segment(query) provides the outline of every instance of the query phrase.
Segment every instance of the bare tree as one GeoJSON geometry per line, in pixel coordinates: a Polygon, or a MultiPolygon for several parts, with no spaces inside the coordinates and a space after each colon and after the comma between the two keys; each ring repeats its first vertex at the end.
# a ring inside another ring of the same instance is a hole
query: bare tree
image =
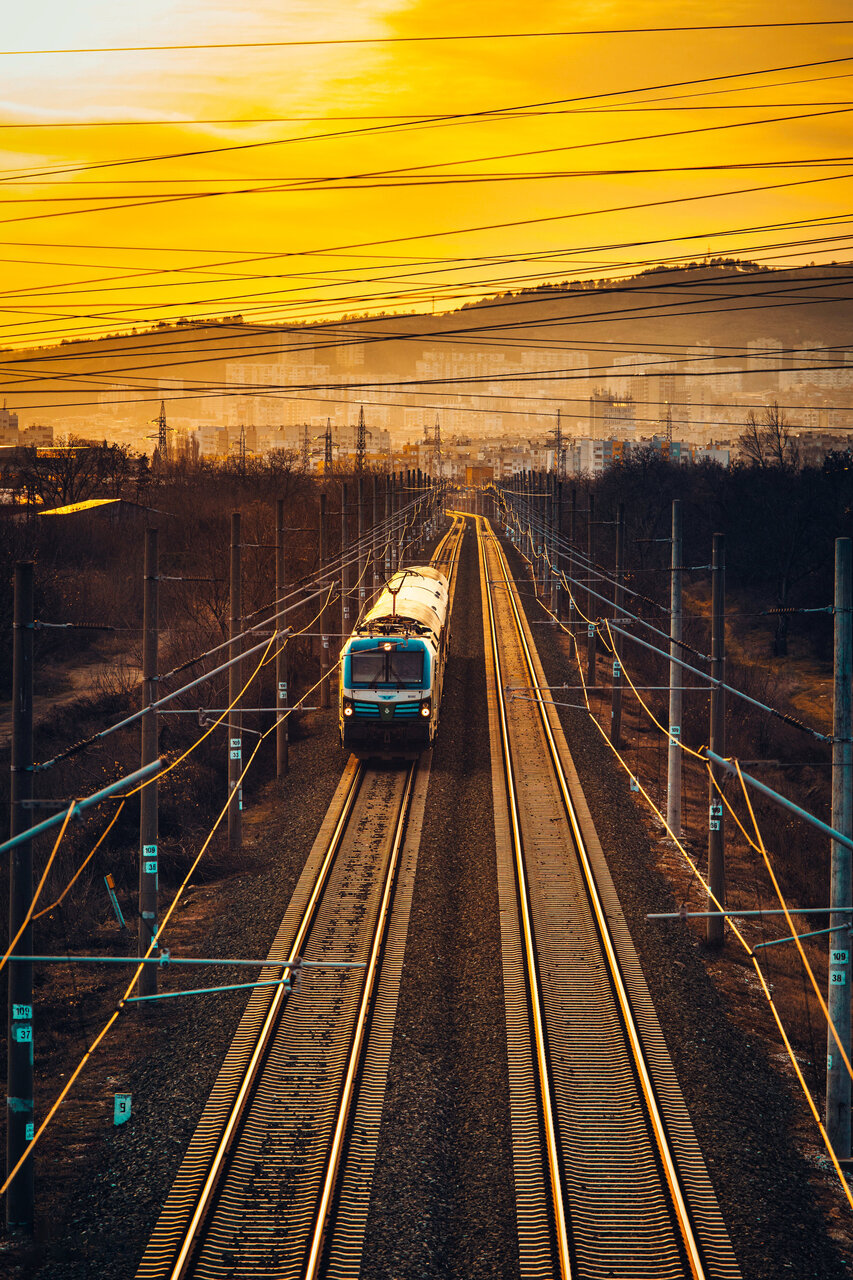
{"type": "Polygon", "coordinates": [[[748,463],[761,469],[775,468],[784,471],[794,471],[799,468],[800,458],[799,446],[791,433],[790,425],[775,401],[771,406],[765,407],[760,421],[752,410],[748,413],[746,428],[738,440],[740,455],[748,463]]]}

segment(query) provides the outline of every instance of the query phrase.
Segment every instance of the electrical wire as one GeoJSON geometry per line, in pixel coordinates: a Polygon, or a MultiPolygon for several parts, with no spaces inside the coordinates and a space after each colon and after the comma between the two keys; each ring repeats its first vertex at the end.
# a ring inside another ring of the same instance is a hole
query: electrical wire
{"type": "Polygon", "coordinates": [[[790,21],[598,28],[583,28],[537,31],[375,36],[315,39],[197,43],[174,43],[151,45],[97,46],[0,50],[1,57],[70,55],[133,52],[197,51],[215,50],[291,48],[338,46],[438,43],[465,43],[475,41],[491,41],[648,34],[652,35],[717,31],[731,31],[835,27],[852,25],[850,19],[815,19],[790,21]]]}
{"type": "MultiPolygon", "coordinates": [[[[723,916],[725,924],[729,927],[748,955],[753,966],[805,1098],[819,1131],[849,1205],[853,1210],[853,1193],[847,1183],[811,1092],[799,1066],[795,1052],[785,1029],[760,965],[753,950],[735,921],[725,914],[725,907],[716,897],[679,837],[668,824],[665,816],[654,802],[639,778],[610,739],[592,711],[587,691],[577,638],[569,632],[573,644],[576,663],[588,716],[624,771],[628,774],[691,870],[692,876],[701,886],[710,901],[723,916]]],[[[845,1055],[847,1068],[853,1078],[853,1071],[845,1055]]],[[[795,932],[791,923],[791,932],[795,932]]]]}

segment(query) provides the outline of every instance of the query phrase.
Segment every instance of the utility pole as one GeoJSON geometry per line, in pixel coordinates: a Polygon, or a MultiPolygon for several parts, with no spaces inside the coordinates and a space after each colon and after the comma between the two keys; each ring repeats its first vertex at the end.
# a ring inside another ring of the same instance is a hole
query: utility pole
{"type": "MultiPolygon", "coordinates": [[[[230,797],[236,788],[238,793],[228,807],[228,843],[231,852],[240,851],[242,844],[242,787],[239,783],[242,767],[242,718],[238,703],[242,685],[242,661],[229,667],[228,696],[230,709],[228,724],[228,792],[230,797]]],[[[240,637],[242,622],[241,565],[241,516],[239,511],[234,511],[231,518],[230,581],[229,655],[233,660],[243,647],[240,637]]]]}
{"type": "MultiPolygon", "coordinates": [[[[10,835],[14,837],[32,826],[32,811],[25,802],[33,800],[33,653],[34,619],[33,562],[26,561],[15,565],[13,620],[13,690],[10,807],[10,835]]],[[[7,1071],[7,1124],[6,1173],[8,1177],[34,1135],[33,1074],[33,967],[31,961],[8,964],[7,1071]]],[[[25,841],[9,850],[9,926],[11,943],[25,919],[33,896],[32,841],[25,841]]],[[[32,1233],[34,1220],[34,1184],[33,1159],[29,1155],[6,1194],[6,1222],[8,1231],[32,1233]]],[[[12,955],[33,955],[33,932],[31,922],[23,931],[12,955]]]]}
{"type": "Polygon", "coordinates": [[[543,601],[547,598],[548,566],[548,488],[549,475],[545,470],[537,473],[537,510],[540,532],[539,538],[540,558],[539,562],[540,590],[543,601]]]}
{"type": "MultiPolygon", "coordinates": [[[[570,497],[570,520],[569,539],[570,549],[568,563],[568,573],[570,577],[574,575],[576,563],[577,496],[576,486],[572,486],[570,497]]],[[[577,586],[569,594],[569,632],[575,636],[578,621],[575,600],[577,592],[577,586]]],[[[580,656],[579,648],[576,648],[578,660],[580,656]]]]}
{"type": "MultiPolygon", "coordinates": [[[[379,473],[374,471],[372,490],[372,546],[373,568],[373,585],[374,593],[378,591],[382,582],[382,567],[380,561],[382,551],[379,527],[379,473]]],[[[387,485],[387,475],[383,480],[387,485]]]]}
{"type": "Polygon", "coordinates": [[[343,481],[341,489],[341,631],[343,638],[348,637],[352,629],[352,622],[350,614],[350,570],[348,561],[349,555],[349,539],[348,520],[349,516],[348,495],[348,485],[343,481]]]}
{"type": "MultiPolygon", "coordinates": [[[[619,503],[617,510],[614,605],[614,621],[620,626],[624,595],[623,586],[624,564],[624,540],[625,512],[624,503],[619,503]]],[[[621,664],[614,653],[612,684],[611,724],[610,740],[618,750],[621,737],[622,701],[622,671],[621,664]]]]}
{"type": "MultiPolygon", "coordinates": [[[[140,811],[138,955],[147,955],[158,930],[158,782],[153,779],[143,785],[140,792],[140,811]]],[[[143,605],[143,707],[150,707],[158,698],[159,567],[158,562],[158,532],[156,528],[148,528],[145,535],[143,605]]],[[[158,759],[158,722],[156,710],[147,710],[141,721],[141,765],[145,766],[158,759]]],[[[155,995],[157,990],[157,965],[144,965],[137,983],[138,995],[143,996],[155,995]]]]}
{"type": "Polygon", "coordinates": [[[392,571],[392,550],[394,546],[392,522],[393,500],[392,492],[394,476],[390,473],[385,476],[385,518],[386,532],[385,555],[385,579],[390,578],[392,571]]]}
{"type": "Polygon", "coordinates": [[[366,576],[367,552],[365,541],[364,476],[359,475],[357,482],[357,528],[358,550],[358,618],[362,614],[366,599],[366,576]]]}
{"type": "MultiPolygon", "coordinates": [[[[330,706],[330,693],[327,675],[329,668],[329,637],[327,632],[329,613],[327,607],[324,603],[320,619],[321,638],[320,657],[320,674],[321,678],[320,693],[320,707],[327,710],[330,706]]],[[[327,498],[324,492],[319,499],[319,559],[321,575],[326,566],[327,554],[327,498]]],[[[327,585],[324,581],[323,586],[327,591],[327,585]]]]}
{"type": "Polygon", "coordinates": [[[595,496],[590,490],[588,498],[587,565],[588,583],[586,596],[587,616],[590,620],[587,626],[587,684],[591,689],[596,683],[596,629],[594,622],[596,611],[596,601],[593,595],[593,570],[595,559],[595,496]]]}
{"type": "Polygon", "coordinates": [[[668,749],[667,824],[676,837],[681,831],[681,790],[682,768],[681,752],[682,714],[682,691],[683,675],[679,663],[682,632],[682,568],[683,564],[681,503],[679,499],[673,499],[672,506],[670,635],[669,743],[668,749]]]}
{"type": "MultiPolygon", "coordinates": [[[[712,679],[709,746],[716,755],[725,756],[725,696],[722,686],[725,676],[725,544],[724,534],[714,533],[712,547],[712,600],[711,675],[712,679]]],[[[721,766],[712,763],[709,784],[709,818],[708,871],[709,887],[720,907],[709,899],[708,910],[716,912],[725,907],[725,850],[724,841],[725,827],[722,798],[717,786],[722,787],[724,772],[721,766]]],[[[707,940],[710,945],[721,946],[724,939],[724,920],[722,915],[708,916],[707,940]]]]}
{"type": "Polygon", "coordinates": [[[555,499],[553,499],[553,519],[552,523],[553,537],[552,553],[553,565],[551,584],[551,610],[559,623],[562,617],[562,580],[560,574],[560,570],[562,558],[562,480],[557,480],[555,487],[555,499]]]}
{"type": "MultiPolygon", "coordinates": [[[[833,752],[832,757],[832,826],[844,835],[853,836],[853,743],[851,739],[851,680],[853,673],[853,544],[849,538],[838,538],[835,543],[833,752]]],[[[836,931],[829,935],[828,1011],[849,1060],[851,1048],[851,1012],[850,913],[839,909],[831,915],[831,925],[836,931]]],[[[826,1100],[826,1130],[838,1159],[849,1159],[851,1152],[851,1080],[832,1036],[828,1033],[826,1100]]],[[[839,842],[831,841],[831,907],[840,909],[851,906],[853,890],[850,849],[839,842]]]]}
{"type": "MultiPolygon", "coordinates": [[[[276,725],[276,774],[279,779],[287,774],[289,766],[289,734],[288,717],[284,714],[288,701],[288,654],[285,640],[281,636],[276,639],[277,650],[276,657],[277,718],[276,725]]],[[[276,539],[276,610],[280,610],[286,587],[285,534],[284,519],[285,499],[277,499],[276,539]]]]}

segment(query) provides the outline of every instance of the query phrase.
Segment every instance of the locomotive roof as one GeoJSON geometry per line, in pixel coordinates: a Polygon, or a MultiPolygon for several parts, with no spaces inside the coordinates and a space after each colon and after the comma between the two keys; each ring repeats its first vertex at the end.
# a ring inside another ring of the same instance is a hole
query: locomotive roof
{"type": "Polygon", "coordinates": [[[426,629],[437,636],[445,624],[449,600],[449,584],[444,574],[431,565],[420,565],[406,568],[395,573],[389,580],[376,602],[368,611],[357,627],[358,633],[399,629],[407,624],[414,629],[426,629]]]}

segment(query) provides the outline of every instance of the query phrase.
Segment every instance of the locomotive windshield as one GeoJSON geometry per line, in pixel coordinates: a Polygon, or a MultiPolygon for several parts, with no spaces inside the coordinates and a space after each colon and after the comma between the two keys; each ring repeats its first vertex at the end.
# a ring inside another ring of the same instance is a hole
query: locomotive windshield
{"type": "Polygon", "coordinates": [[[353,685],[421,685],[423,677],[423,650],[386,650],[376,649],[355,651],[351,653],[351,677],[353,685]]]}

